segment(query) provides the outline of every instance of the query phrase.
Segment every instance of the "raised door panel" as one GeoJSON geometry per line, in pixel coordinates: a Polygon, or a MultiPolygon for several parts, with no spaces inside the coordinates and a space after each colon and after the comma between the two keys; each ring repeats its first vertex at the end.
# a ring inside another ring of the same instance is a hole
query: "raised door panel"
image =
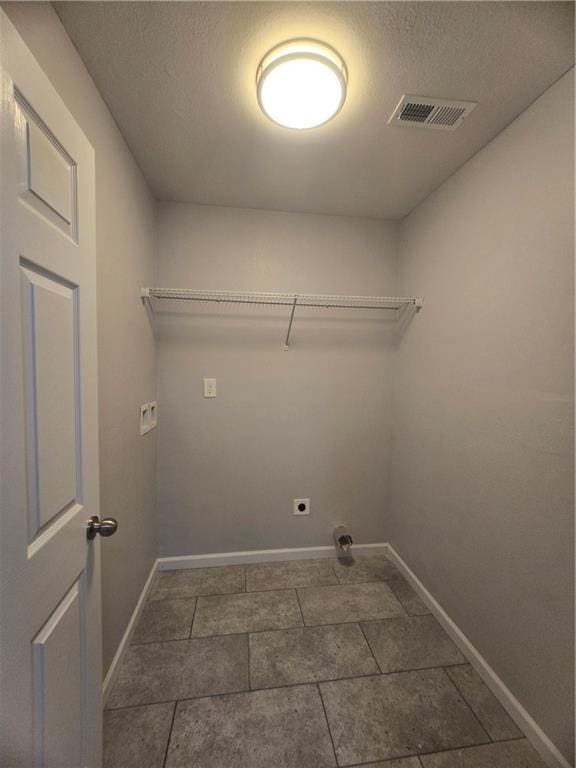
{"type": "Polygon", "coordinates": [[[78,411],[79,406],[77,344],[78,329],[77,312],[77,288],[55,277],[35,270],[33,266],[26,263],[21,265],[23,293],[23,341],[25,360],[27,431],[27,454],[29,489],[29,530],[31,540],[51,522],[80,502],[80,482],[81,465],[78,411]]]}
{"type": "Polygon", "coordinates": [[[75,162],[58,139],[17,89],[15,97],[24,138],[22,143],[23,153],[21,161],[20,199],[44,218],[73,239],[77,240],[77,168],[75,162]]]}
{"type": "Polygon", "coordinates": [[[85,647],[82,630],[84,605],[84,583],[82,579],[73,585],[42,628],[33,640],[33,671],[35,739],[35,768],[59,768],[83,765],[85,754],[85,724],[81,715],[86,711],[85,677],[83,670],[85,659],[85,647]]]}

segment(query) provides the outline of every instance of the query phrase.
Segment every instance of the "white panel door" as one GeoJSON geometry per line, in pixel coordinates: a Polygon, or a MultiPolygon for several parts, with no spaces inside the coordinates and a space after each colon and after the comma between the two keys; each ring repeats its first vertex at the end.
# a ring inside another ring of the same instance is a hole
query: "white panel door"
{"type": "Polygon", "coordinates": [[[99,768],[101,764],[101,694],[102,690],[99,538],[87,539],[87,520],[98,513],[98,462],[95,276],[95,188],[94,151],[68,110],[8,19],[0,9],[1,116],[0,285],[0,454],[0,765],[4,768],[99,768]]]}

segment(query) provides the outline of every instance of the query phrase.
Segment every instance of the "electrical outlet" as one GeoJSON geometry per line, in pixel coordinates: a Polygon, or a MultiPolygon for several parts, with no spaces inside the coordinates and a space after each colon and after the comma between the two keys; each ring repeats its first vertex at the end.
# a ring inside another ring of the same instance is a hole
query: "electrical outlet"
{"type": "Polygon", "coordinates": [[[145,434],[157,427],[157,405],[155,400],[153,402],[140,405],[140,436],[145,434]]]}
{"type": "Polygon", "coordinates": [[[151,404],[147,403],[140,406],[140,435],[146,434],[150,429],[150,405],[151,404]]]}
{"type": "Polygon", "coordinates": [[[204,398],[216,398],[216,378],[204,378],[204,398]]]}
{"type": "Polygon", "coordinates": [[[310,498],[306,499],[294,499],[293,514],[298,516],[309,515],[310,513],[310,498]]]}
{"type": "Polygon", "coordinates": [[[158,419],[157,412],[157,401],[153,401],[149,403],[150,413],[150,429],[156,428],[158,419]]]}

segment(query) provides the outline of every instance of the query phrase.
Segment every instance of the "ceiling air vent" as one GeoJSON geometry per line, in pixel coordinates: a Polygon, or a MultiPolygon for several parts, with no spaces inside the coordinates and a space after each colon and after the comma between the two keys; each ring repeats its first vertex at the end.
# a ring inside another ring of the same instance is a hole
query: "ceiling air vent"
{"type": "Polygon", "coordinates": [[[388,122],[392,125],[401,125],[451,131],[455,130],[477,105],[476,102],[436,99],[417,96],[403,95],[388,122]]]}

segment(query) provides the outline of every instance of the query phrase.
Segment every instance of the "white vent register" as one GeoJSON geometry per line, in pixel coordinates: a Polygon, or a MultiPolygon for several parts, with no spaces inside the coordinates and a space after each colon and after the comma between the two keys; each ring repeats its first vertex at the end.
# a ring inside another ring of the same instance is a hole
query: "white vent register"
{"type": "Polygon", "coordinates": [[[390,125],[399,125],[449,131],[455,131],[478,104],[476,102],[451,100],[407,95],[403,95],[399,103],[388,121],[390,125]]]}

